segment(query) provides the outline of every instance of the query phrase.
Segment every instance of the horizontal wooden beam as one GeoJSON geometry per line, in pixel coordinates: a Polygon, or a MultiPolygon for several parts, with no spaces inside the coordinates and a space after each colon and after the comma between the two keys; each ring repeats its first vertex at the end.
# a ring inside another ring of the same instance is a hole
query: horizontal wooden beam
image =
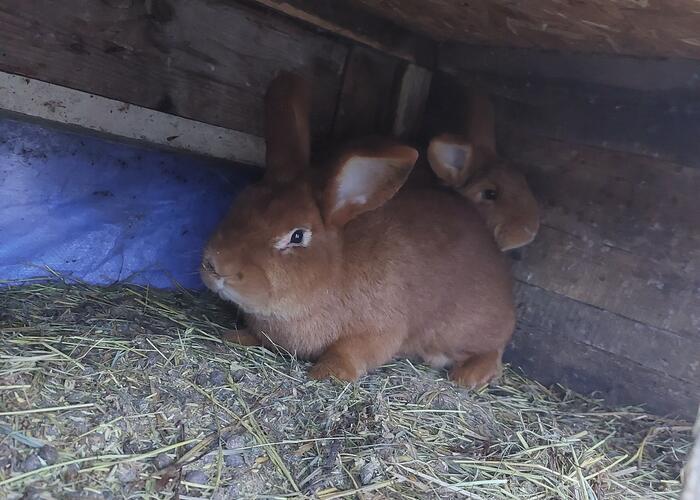
{"type": "Polygon", "coordinates": [[[232,161],[259,166],[264,164],[264,140],[256,136],[188,119],[37,80],[0,72],[0,110],[56,123],[61,125],[80,127],[94,132],[132,141],[144,142],[159,147],[179,150],[232,161]]]}
{"type": "Polygon", "coordinates": [[[631,56],[548,51],[533,49],[477,46],[461,43],[446,43],[441,45],[438,51],[438,69],[452,74],[477,73],[501,76],[511,78],[523,78],[564,80],[649,91],[685,89],[690,90],[700,89],[700,60],[680,58],[643,58],[631,56]]]}
{"type": "Polygon", "coordinates": [[[489,93],[495,102],[498,123],[501,128],[517,129],[549,138],[662,159],[700,169],[700,143],[697,132],[700,128],[700,91],[689,89],[644,90],[535,77],[510,77],[478,72],[470,73],[464,72],[457,75],[443,75],[433,79],[430,108],[432,126],[437,127],[455,119],[455,111],[462,106],[457,104],[466,87],[479,88],[489,93]]]}
{"type": "Polygon", "coordinates": [[[0,15],[0,70],[44,81],[179,116],[258,136],[263,134],[263,99],[267,85],[280,70],[294,71],[303,75],[313,82],[312,131],[315,139],[322,140],[331,128],[341,82],[342,70],[348,51],[347,44],[317,33],[282,15],[274,15],[230,1],[173,0],[114,2],[75,0],[56,2],[49,0],[3,0],[0,15]]]}
{"type": "Polygon", "coordinates": [[[435,58],[436,44],[429,39],[409,31],[389,21],[374,16],[370,13],[354,6],[349,1],[307,0],[252,0],[257,3],[324,30],[365,45],[407,61],[432,68],[435,58]]]}

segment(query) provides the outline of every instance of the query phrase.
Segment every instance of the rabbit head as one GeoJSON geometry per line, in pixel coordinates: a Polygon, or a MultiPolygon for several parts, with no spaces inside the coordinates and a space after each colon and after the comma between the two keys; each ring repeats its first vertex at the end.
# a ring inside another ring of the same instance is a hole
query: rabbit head
{"type": "Polygon", "coordinates": [[[281,317],[292,317],[302,314],[308,303],[334,286],[343,261],[341,231],[344,225],[359,215],[379,206],[392,197],[404,182],[417,158],[417,152],[409,147],[377,141],[369,141],[349,147],[335,157],[325,169],[310,175],[309,132],[309,90],[305,82],[296,76],[284,72],[273,81],[266,96],[266,129],[267,171],[261,182],[248,188],[235,201],[228,215],[215,231],[205,249],[201,272],[204,283],[223,298],[238,304],[248,313],[281,317]]]}
{"type": "Polygon", "coordinates": [[[472,202],[479,212],[492,232],[500,249],[504,251],[524,246],[533,240],[539,230],[539,207],[523,175],[497,154],[495,145],[494,114],[489,100],[483,95],[473,95],[470,100],[470,111],[467,135],[444,134],[432,139],[429,145],[427,157],[432,170],[444,183],[472,202]]]}

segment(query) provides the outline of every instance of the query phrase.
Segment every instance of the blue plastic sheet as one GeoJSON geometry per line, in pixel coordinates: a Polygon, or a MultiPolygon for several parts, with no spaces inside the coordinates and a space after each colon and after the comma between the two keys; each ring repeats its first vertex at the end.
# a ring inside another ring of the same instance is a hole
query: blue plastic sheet
{"type": "Polygon", "coordinates": [[[64,277],[101,285],[122,282],[168,288],[179,285],[189,288],[202,288],[198,273],[202,249],[210,233],[226,212],[235,195],[257,175],[252,169],[187,155],[122,144],[96,137],[54,129],[42,124],[22,122],[12,118],[0,117],[0,283],[16,282],[49,275],[51,270],[64,277]]]}

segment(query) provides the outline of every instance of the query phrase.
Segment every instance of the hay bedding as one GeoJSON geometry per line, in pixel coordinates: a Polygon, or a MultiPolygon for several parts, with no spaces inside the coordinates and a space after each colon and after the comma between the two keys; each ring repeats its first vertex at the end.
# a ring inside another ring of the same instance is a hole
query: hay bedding
{"type": "Polygon", "coordinates": [[[680,472],[691,445],[689,425],[663,420],[634,409],[609,410],[594,401],[558,388],[547,389],[508,370],[499,383],[481,391],[467,392],[442,379],[443,373],[401,361],[388,366],[354,384],[308,381],[304,363],[257,348],[242,348],[222,344],[216,337],[236,319],[230,309],[207,295],[159,292],[133,287],[100,288],[39,284],[0,290],[0,497],[33,499],[192,498],[459,498],[508,499],[677,498],[680,490],[680,472]]]}

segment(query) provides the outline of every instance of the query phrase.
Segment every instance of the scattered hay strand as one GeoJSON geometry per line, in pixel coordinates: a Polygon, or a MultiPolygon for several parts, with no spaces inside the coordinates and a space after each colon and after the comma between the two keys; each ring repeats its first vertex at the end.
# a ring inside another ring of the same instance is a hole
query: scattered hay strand
{"type": "Polygon", "coordinates": [[[690,425],[653,416],[635,408],[606,409],[600,402],[557,387],[547,388],[508,369],[498,384],[469,393],[443,379],[444,374],[407,361],[394,362],[355,384],[309,381],[304,363],[260,348],[244,348],[221,343],[219,335],[238,320],[234,310],[209,296],[184,291],[164,292],[135,287],[100,288],[83,285],[35,284],[0,289],[0,498],[173,498],[370,498],[577,499],[678,498],[681,490],[680,473],[691,446],[690,425]]]}

